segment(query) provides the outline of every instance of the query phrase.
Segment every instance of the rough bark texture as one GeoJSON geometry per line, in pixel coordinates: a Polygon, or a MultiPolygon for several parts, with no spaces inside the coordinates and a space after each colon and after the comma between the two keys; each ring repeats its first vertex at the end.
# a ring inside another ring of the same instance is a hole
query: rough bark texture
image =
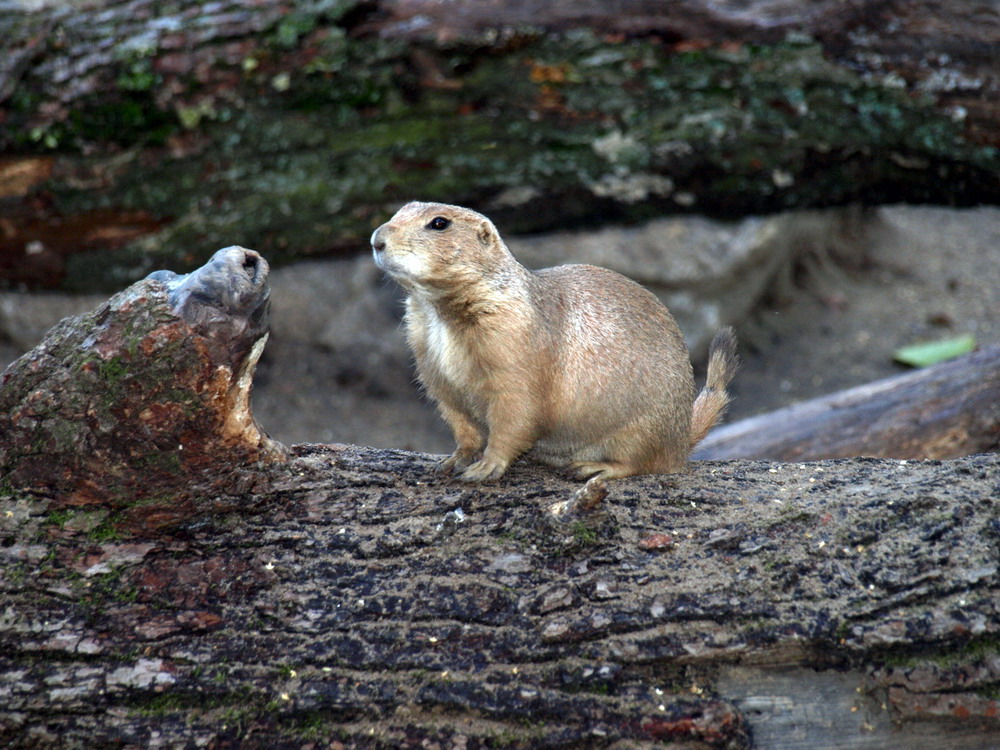
{"type": "Polygon", "coordinates": [[[1000,462],[994,455],[931,463],[862,459],[796,465],[744,462],[697,462],[688,474],[617,481],[597,513],[570,523],[550,521],[545,507],[570,495],[576,485],[520,464],[497,486],[469,487],[431,479],[432,456],[347,447],[303,445],[288,464],[253,478],[258,496],[236,494],[226,499],[254,507],[201,519],[172,536],[99,538],[86,510],[51,512],[44,500],[12,494],[0,499],[0,740],[12,747],[126,745],[409,747],[838,747],[979,748],[1000,742],[996,689],[1000,681],[1000,581],[998,577],[1000,462]]]}
{"type": "Polygon", "coordinates": [[[717,3],[701,2],[600,4],[499,2],[466,4],[414,2],[213,3],[109,0],[82,7],[54,3],[28,12],[9,2],[0,11],[0,272],[8,285],[116,290],[151,268],[191,266],[190,248],[241,242],[277,261],[321,253],[362,251],[369,233],[401,202],[414,197],[471,204],[515,232],[612,219],[639,220],[676,210],[726,214],[849,203],[912,200],[965,204],[1000,200],[998,49],[1000,26],[994,9],[977,2],[826,1],[801,7],[785,2],[717,3]]]}
{"type": "Polygon", "coordinates": [[[794,405],[719,428],[697,447],[695,458],[747,458],[794,461],[861,456],[944,459],[1000,449],[1000,347],[988,347],[959,359],[794,405]]]}
{"type": "Polygon", "coordinates": [[[267,338],[266,290],[249,312],[187,303],[182,311],[175,310],[165,284],[146,279],[121,292],[90,313],[65,319],[50,332],[42,344],[10,365],[0,376],[0,488],[47,498],[49,509],[89,507],[109,531],[159,528],[216,508],[220,487],[231,492],[239,467],[283,458],[286,449],[269,439],[259,428],[250,411],[249,400],[254,369],[267,338]],[[254,315],[249,326],[245,314],[254,315]]]}

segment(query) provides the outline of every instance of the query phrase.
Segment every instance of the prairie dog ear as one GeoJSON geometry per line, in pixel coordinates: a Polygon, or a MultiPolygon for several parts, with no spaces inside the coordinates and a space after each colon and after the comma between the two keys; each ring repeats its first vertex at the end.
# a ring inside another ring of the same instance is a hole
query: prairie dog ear
{"type": "Polygon", "coordinates": [[[495,232],[491,222],[484,218],[480,223],[478,228],[477,235],[480,242],[483,246],[488,246],[492,243],[495,232]]]}

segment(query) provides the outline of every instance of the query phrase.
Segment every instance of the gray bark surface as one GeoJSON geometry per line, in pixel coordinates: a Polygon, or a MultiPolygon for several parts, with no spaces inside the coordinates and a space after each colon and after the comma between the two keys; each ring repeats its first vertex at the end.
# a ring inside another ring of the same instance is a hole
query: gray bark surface
{"type": "Polygon", "coordinates": [[[340,446],[301,445],[288,464],[256,475],[254,496],[230,497],[255,509],[201,517],[169,535],[95,539],[84,511],[54,517],[40,500],[7,494],[0,502],[0,696],[0,736],[9,746],[180,745],[294,746],[338,742],[347,747],[463,746],[470,747],[871,747],[983,747],[1000,741],[996,684],[1000,681],[998,565],[1000,462],[995,454],[926,463],[860,459],[812,463],[696,462],[687,474],[616,481],[596,514],[559,522],[546,511],[578,486],[521,463],[499,485],[472,487],[435,480],[432,456],[340,446]]]}

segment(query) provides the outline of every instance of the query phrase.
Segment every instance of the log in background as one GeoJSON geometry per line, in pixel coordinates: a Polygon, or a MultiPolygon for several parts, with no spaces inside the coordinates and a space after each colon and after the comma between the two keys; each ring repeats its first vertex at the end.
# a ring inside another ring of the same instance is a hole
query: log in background
{"type": "Polygon", "coordinates": [[[90,4],[0,5],[0,273],[4,285],[111,292],[157,268],[191,269],[207,250],[237,242],[260,251],[273,263],[322,255],[365,252],[367,237],[401,202],[417,197],[479,207],[511,233],[692,212],[728,216],[832,205],[909,201],[969,205],[1000,200],[999,17],[991,4],[829,0],[825,2],[675,3],[542,3],[308,2],[296,4],[107,0],[90,4]]]}

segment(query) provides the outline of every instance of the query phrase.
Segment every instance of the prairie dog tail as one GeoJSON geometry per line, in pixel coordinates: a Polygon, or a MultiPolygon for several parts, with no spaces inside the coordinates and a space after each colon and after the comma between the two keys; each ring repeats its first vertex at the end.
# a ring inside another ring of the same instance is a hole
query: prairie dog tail
{"type": "Polygon", "coordinates": [[[710,345],[706,384],[694,401],[691,428],[691,449],[703,439],[724,413],[730,400],[726,388],[734,376],[739,364],[739,360],[736,350],[736,338],[732,327],[724,326],[717,331],[710,345]]]}

